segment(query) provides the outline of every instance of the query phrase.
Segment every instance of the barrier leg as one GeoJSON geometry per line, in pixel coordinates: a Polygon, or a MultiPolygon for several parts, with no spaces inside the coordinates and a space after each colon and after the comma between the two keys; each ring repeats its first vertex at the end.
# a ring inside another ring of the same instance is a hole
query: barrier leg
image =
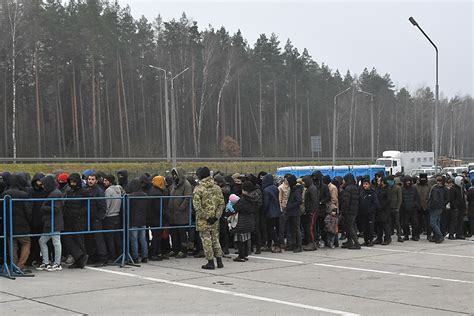
{"type": "Polygon", "coordinates": [[[6,220],[6,216],[7,198],[10,198],[6,196],[3,200],[3,223],[2,221],[3,229],[3,262],[2,266],[0,270],[0,276],[1,276],[14,280],[15,278],[10,272],[7,259],[7,237],[8,239],[6,220]]]}

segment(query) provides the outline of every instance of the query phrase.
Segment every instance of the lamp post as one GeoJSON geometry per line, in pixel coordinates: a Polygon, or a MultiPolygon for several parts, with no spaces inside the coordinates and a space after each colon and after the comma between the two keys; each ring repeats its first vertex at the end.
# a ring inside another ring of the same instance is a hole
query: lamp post
{"type": "Polygon", "coordinates": [[[337,107],[337,97],[338,97],[351,89],[353,87],[350,87],[339,93],[334,97],[333,122],[333,133],[332,152],[332,163],[333,167],[335,166],[336,148],[336,143],[337,139],[336,134],[336,127],[337,121],[336,123],[337,107]]]}
{"type": "Polygon", "coordinates": [[[164,69],[151,65],[148,67],[153,68],[158,70],[163,71],[164,75],[165,83],[165,118],[166,140],[166,152],[167,162],[169,163],[171,160],[170,130],[169,111],[168,90],[168,83],[167,74],[168,72],[164,69]]]}
{"type": "Polygon", "coordinates": [[[439,98],[439,94],[438,71],[438,48],[418,24],[413,17],[410,17],[409,20],[413,25],[417,27],[428,40],[432,45],[435,49],[436,53],[436,83],[435,92],[436,98],[434,124],[434,157],[435,169],[437,172],[438,160],[438,118],[439,98]]]}
{"type": "Polygon", "coordinates": [[[358,92],[368,95],[371,97],[371,112],[370,116],[371,126],[371,160],[373,163],[375,158],[374,155],[374,94],[358,89],[358,92]]]}
{"type": "Polygon", "coordinates": [[[189,69],[190,68],[185,69],[175,76],[171,78],[171,122],[172,126],[171,127],[173,131],[172,136],[172,168],[176,168],[177,146],[177,139],[176,118],[176,110],[174,92],[174,79],[181,75],[189,69]]]}

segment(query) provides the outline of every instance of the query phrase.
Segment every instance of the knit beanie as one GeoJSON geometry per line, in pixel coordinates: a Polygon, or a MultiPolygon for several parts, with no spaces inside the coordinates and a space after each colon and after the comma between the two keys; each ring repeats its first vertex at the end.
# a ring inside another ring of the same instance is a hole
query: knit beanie
{"type": "Polygon", "coordinates": [[[242,190],[247,192],[251,192],[255,190],[255,186],[252,182],[247,180],[248,181],[244,181],[242,185],[242,190]]]}
{"type": "Polygon", "coordinates": [[[162,190],[166,189],[165,188],[165,178],[162,176],[155,176],[152,180],[152,182],[153,186],[161,189],[162,190]]]}

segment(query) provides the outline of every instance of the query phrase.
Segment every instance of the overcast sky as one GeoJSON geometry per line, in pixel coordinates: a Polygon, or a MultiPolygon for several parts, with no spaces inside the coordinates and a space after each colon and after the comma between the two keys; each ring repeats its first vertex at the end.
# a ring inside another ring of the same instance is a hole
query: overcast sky
{"type": "Polygon", "coordinates": [[[283,47],[288,37],[301,53],[305,47],[316,62],[328,64],[333,70],[339,69],[343,76],[348,69],[353,73],[360,74],[366,66],[369,70],[374,66],[380,74],[389,73],[394,83],[398,88],[407,87],[411,92],[424,85],[434,88],[435,82],[435,50],[421,32],[407,20],[412,15],[439,48],[439,81],[441,94],[450,97],[467,94],[474,95],[474,33],[473,26],[474,6],[472,1],[318,1],[314,0],[286,1],[205,1],[119,0],[121,5],[129,4],[133,15],[137,17],[144,15],[151,21],[160,13],[164,20],[179,19],[183,11],[191,19],[197,21],[201,31],[210,24],[215,28],[223,26],[233,35],[239,28],[252,47],[261,33],[269,34],[276,33],[283,47]]]}

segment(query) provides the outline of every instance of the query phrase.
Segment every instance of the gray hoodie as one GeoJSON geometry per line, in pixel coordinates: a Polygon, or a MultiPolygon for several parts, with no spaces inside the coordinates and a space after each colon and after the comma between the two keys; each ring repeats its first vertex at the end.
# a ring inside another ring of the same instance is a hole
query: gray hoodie
{"type": "Polygon", "coordinates": [[[106,217],[118,216],[120,213],[121,203],[123,201],[119,198],[125,193],[123,189],[120,185],[111,185],[106,189],[105,194],[106,199],[107,197],[106,203],[107,207],[106,212],[106,217]]]}

